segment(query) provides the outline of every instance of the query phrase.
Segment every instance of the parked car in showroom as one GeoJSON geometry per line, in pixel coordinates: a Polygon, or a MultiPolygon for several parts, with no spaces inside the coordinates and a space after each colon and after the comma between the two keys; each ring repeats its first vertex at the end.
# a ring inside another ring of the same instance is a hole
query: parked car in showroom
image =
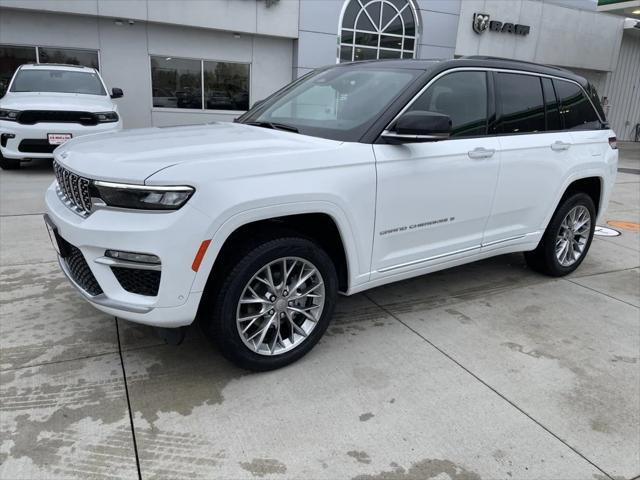
{"type": "Polygon", "coordinates": [[[597,219],[603,216],[616,176],[618,157],[614,135],[605,119],[596,92],[585,79],[562,69],[506,60],[474,57],[447,61],[397,60],[345,63],[311,72],[268,98],[232,123],[132,131],[73,139],[54,152],[57,179],[46,192],[47,222],[64,273],[90,303],[102,311],[131,321],[164,328],[179,328],[197,321],[228,358],[246,369],[263,370],[278,368],[299,359],[317,343],[329,324],[338,292],[348,296],[378,286],[497,255],[523,251],[531,268],[555,277],[571,273],[582,263],[589,249],[597,219]]]}
{"type": "Polygon", "coordinates": [[[53,158],[53,150],[69,139],[89,134],[114,131],[123,129],[117,106],[112,100],[123,96],[122,90],[114,87],[110,96],[98,71],[93,68],[71,65],[37,64],[27,64],[21,66],[16,70],[5,94],[0,100],[0,168],[5,169],[20,168],[21,161],[38,158],[53,158]]]}

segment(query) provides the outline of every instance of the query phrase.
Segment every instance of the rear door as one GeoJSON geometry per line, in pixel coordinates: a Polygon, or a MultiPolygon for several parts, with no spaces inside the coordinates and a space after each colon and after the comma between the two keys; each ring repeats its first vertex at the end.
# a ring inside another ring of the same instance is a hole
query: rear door
{"type": "Polygon", "coordinates": [[[591,161],[600,162],[609,147],[608,143],[609,131],[601,128],[601,123],[595,110],[582,88],[575,83],[554,78],[553,82],[560,102],[564,127],[567,131],[573,145],[573,153],[576,159],[581,161],[583,165],[591,161]]]}
{"type": "Polygon", "coordinates": [[[543,224],[558,190],[561,186],[572,154],[573,144],[571,136],[562,129],[559,106],[551,79],[528,73],[495,72],[497,107],[496,131],[501,148],[501,166],[493,209],[485,230],[483,249],[488,250],[501,247],[511,243],[523,242],[544,228],[543,224]]]}
{"type": "Polygon", "coordinates": [[[433,82],[407,110],[433,111],[451,116],[453,131],[451,139],[424,143],[409,143],[400,145],[374,144],[378,181],[372,278],[418,270],[479,251],[484,227],[489,215],[498,173],[498,140],[487,136],[487,120],[493,113],[493,93],[486,71],[456,71],[447,73],[433,82]]]}

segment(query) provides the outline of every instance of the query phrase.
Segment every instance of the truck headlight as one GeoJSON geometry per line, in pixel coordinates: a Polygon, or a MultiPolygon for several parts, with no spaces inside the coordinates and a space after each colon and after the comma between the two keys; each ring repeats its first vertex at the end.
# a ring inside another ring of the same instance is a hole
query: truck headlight
{"type": "Polygon", "coordinates": [[[98,121],[98,123],[105,123],[116,122],[120,119],[117,113],[113,111],[109,112],[104,112],[96,113],[95,115],[98,121]]]}
{"type": "Polygon", "coordinates": [[[96,196],[103,200],[106,205],[113,207],[143,210],[176,210],[182,207],[194,193],[195,189],[188,186],[155,186],[133,185],[99,181],[93,181],[94,190],[92,196],[96,196]]]}
{"type": "Polygon", "coordinates": [[[0,120],[11,121],[17,121],[17,118],[20,112],[16,110],[0,109],[0,120]]]}

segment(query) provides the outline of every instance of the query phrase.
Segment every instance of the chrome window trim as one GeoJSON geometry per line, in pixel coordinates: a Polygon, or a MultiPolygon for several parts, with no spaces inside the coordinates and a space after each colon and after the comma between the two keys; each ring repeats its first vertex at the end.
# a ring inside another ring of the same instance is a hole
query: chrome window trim
{"type": "MultiPolygon", "coordinates": [[[[403,108],[387,125],[381,134],[381,136],[391,132],[390,127],[405,111],[409,109],[428,88],[437,80],[448,74],[461,71],[478,71],[503,73],[522,74],[559,80],[575,84],[579,87],[588,100],[597,116],[601,124],[606,124],[606,121],[601,118],[599,113],[590,97],[582,86],[576,81],[558,76],[548,74],[512,69],[479,66],[477,67],[457,67],[441,72],[429,81],[403,108]]],[[[528,132],[525,134],[542,133],[549,133],[546,131],[542,132],[528,132]]],[[[499,136],[497,135],[485,135],[488,136],[499,136]]],[[[563,129],[562,132],[570,130],[563,129]]],[[[455,140],[455,137],[449,140],[455,140]]],[[[462,139],[467,137],[458,137],[462,139]]]]}

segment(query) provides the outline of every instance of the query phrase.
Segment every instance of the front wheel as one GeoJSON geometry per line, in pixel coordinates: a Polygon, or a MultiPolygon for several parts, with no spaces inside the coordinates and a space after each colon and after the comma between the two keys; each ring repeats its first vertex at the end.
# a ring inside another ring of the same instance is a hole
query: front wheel
{"type": "Polygon", "coordinates": [[[584,193],[576,193],[563,201],[554,214],[538,246],[534,251],[525,253],[526,261],[531,268],[551,276],[564,276],[574,271],[582,262],[586,256],[591,244],[595,227],[595,207],[592,198],[584,193]]]}
{"type": "Polygon", "coordinates": [[[20,168],[20,160],[18,159],[11,159],[3,157],[2,153],[0,151],[0,168],[4,170],[16,169],[20,168]]]}
{"type": "Polygon", "coordinates": [[[325,251],[308,239],[296,237],[285,237],[270,240],[246,248],[238,255],[239,261],[230,270],[216,293],[212,308],[205,312],[204,325],[205,332],[218,346],[225,357],[242,368],[258,371],[272,370],[294,362],[311,350],[325,332],[331,318],[337,294],[337,276],[335,266],[325,251]]]}

